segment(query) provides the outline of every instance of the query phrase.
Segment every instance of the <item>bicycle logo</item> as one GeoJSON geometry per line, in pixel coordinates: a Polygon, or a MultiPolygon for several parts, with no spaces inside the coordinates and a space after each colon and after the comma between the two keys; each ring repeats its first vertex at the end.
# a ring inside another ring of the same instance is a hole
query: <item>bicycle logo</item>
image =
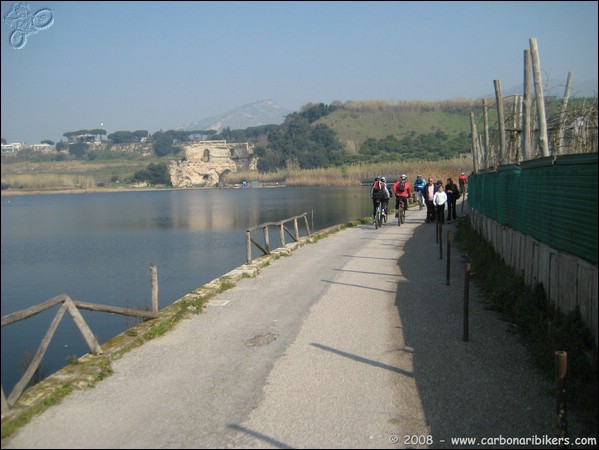
{"type": "Polygon", "coordinates": [[[5,23],[9,26],[15,28],[9,36],[9,42],[12,47],[16,49],[21,49],[26,45],[28,36],[37,32],[48,28],[53,24],[54,20],[53,12],[48,8],[44,8],[32,13],[29,5],[20,3],[12,4],[11,8],[4,17],[5,23]]]}

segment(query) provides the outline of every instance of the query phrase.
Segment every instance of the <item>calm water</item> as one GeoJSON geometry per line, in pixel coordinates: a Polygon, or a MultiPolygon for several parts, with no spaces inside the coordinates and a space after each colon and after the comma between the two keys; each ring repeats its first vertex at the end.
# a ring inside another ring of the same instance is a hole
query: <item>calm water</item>
{"type": "MultiPolygon", "coordinates": [[[[372,209],[367,187],[336,187],[328,188],[223,189],[22,196],[1,198],[1,316],[41,303],[63,292],[75,300],[133,308],[151,308],[150,265],[157,265],[159,291],[159,307],[164,308],[191,291],[245,263],[246,228],[268,221],[277,221],[307,212],[311,229],[318,230],[369,215],[372,209]]],[[[33,356],[58,309],[58,305],[35,317],[1,328],[1,374],[4,391],[7,397],[24,370],[23,361],[33,356]]],[[[69,358],[84,355],[89,351],[70,317],[66,313],[41,364],[41,373],[46,376],[63,367],[69,358]]],[[[101,344],[133,325],[133,319],[106,313],[81,311],[101,344]]],[[[278,233],[271,229],[271,245],[275,245],[278,233]]],[[[252,256],[259,257],[259,250],[253,247],[252,256]]]]}

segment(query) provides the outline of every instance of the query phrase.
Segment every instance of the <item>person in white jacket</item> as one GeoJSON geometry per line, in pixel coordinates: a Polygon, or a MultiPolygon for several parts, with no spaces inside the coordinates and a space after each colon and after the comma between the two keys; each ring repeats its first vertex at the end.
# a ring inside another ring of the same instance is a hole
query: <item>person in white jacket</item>
{"type": "Polygon", "coordinates": [[[447,201],[447,195],[443,187],[442,183],[438,185],[438,191],[434,194],[433,199],[433,204],[436,208],[436,213],[437,221],[444,225],[445,214],[444,216],[445,205],[447,201]]]}

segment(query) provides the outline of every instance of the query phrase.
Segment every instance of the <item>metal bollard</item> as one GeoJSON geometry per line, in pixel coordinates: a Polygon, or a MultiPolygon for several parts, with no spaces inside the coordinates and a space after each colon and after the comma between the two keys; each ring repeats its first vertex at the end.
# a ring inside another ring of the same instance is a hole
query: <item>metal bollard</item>
{"type": "Polygon", "coordinates": [[[471,269],[470,263],[466,263],[465,277],[464,288],[463,316],[463,341],[467,342],[469,339],[469,284],[471,269]]]}
{"type": "Polygon", "coordinates": [[[555,370],[556,392],[556,436],[559,438],[565,438],[568,436],[567,425],[567,399],[566,390],[567,368],[567,353],[564,351],[557,351],[554,353],[555,357],[555,370]]]}
{"type": "Polygon", "coordinates": [[[450,284],[450,268],[451,240],[451,232],[452,231],[448,230],[447,235],[447,256],[446,277],[446,285],[449,286],[450,284]]]}
{"type": "Polygon", "coordinates": [[[439,229],[438,233],[439,239],[438,237],[440,255],[439,259],[443,259],[443,253],[442,230],[442,225],[439,221],[438,229],[439,229]]]}

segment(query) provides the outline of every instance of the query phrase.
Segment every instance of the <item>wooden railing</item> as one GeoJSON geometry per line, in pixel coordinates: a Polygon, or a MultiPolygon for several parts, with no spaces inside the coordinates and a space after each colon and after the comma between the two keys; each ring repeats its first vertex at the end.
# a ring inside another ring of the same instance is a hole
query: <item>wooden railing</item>
{"type": "Polygon", "coordinates": [[[94,354],[102,354],[102,349],[87,323],[78,309],[113,313],[149,319],[158,317],[158,288],[156,267],[151,264],[152,311],[131,309],[107,305],[95,304],[73,300],[67,294],[62,294],[44,302],[26,309],[9,314],[1,318],[1,327],[32,317],[62,302],[62,305],[54,317],[35,355],[21,378],[14,387],[7,399],[2,386],[1,390],[1,411],[3,416],[16,403],[38,368],[54,334],[65,313],[69,313],[82,335],[90,350],[94,354]]]}
{"type": "Polygon", "coordinates": [[[304,220],[307,236],[310,236],[310,231],[306,212],[302,214],[277,222],[269,222],[260,224],[247,229],[246,236],[246,260],[249,265],[252,261],[252,242],[265,255],[269,255],[271,251],[270,247],[269,228],[271,226],[279,228],[279,235],[281,243],[281,246],[285,246],[285,232],[296,242],[300,240],[300,236],[298,223],[298,219],[304,218],[304,220]],[[251,233],[262,228],[264,243],[262,244],[253,238],[251,233]],[[294,227],[294,233],[292,234],[285,224],[293,221],[294,227]]]}

